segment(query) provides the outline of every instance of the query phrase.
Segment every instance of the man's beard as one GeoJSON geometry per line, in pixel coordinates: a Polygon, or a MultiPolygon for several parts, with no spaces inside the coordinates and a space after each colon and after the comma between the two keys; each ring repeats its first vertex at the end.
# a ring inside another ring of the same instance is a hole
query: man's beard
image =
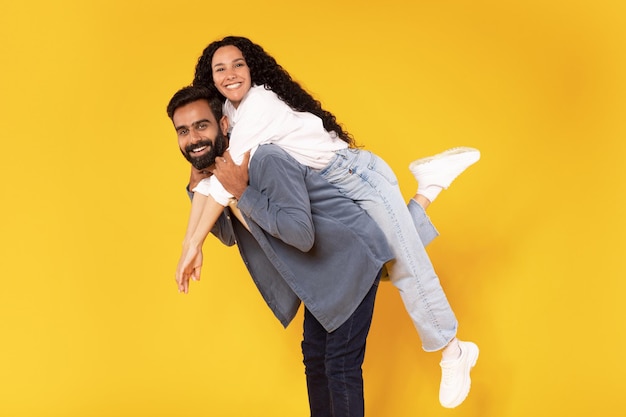
{"type": "Polygon", "coordinates": [[[216,158],[222,156],[228,146],[228,142],[227,137],[220,132],[218,132],[214,141],[207,140],[203,140],[197,143],[188,145],[185,150],[181,149],[181,152],[186,159],[192,164],[192,166],[198,170],[203,170],[214,164],[216,158]],[[196,157],[191,156],[192,150],[206,145],[209,149],[203,155],[196,157]]]}

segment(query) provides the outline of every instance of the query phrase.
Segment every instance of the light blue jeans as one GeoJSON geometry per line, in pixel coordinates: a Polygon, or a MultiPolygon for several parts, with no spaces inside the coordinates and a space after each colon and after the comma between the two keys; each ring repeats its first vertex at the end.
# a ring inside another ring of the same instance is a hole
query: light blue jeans
{"type": "Polygon", "coordinates": [[[357,203],[375,220],[386,236],[395,258],[386,265],[391,282],[400,292],[401,297],[422,341],[423,349],[428,352],[440,350],[448,344],[456,335],[458,323],[424,247],[438,234],[420,205],[411,199],[407,207],[398,185],[395,174],[385,161],[370,152],[357,149],[345,149],[337,152],[335,158],[319,172],[324,178],[357,203]]]}

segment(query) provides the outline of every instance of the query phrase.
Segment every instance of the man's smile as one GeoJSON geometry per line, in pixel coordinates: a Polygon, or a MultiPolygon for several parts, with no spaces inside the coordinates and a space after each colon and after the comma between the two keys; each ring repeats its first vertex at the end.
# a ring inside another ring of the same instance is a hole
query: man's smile
{"type": "Polygon", "coordinates": [[[193,148],[190,150],[190,154],[197,155],[210,148],[209,146],[205,145],[200,145],[200,146],[193,148]]]}

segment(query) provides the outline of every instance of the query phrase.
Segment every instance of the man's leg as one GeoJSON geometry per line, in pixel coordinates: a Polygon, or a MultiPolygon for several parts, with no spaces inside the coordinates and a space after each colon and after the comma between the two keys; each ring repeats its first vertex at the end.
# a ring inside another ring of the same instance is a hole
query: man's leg
{"type": "Polygon", "coordinates": [[[375,283],[357,309],[347,321],[332,333],[328,333],[309,311],[305,308],[304,317],[304,338],[302,345],[309,398],[311,417],[362,417],[364,413],[363,380],[361,367],[364,359],[366,339],[370,328],[373,313],[374,303],[380,276],[380,272],[375,283]]]}
{"type": "Polygon", "coordinates": [[[365,353],[366,341],[370,329],[380,274],[379,275],[368,293],[352,316],[341,326],[327,336],[326,357],[326,368],[333,412],[333,417],[362,417],[364,413],[364,401],[362,367],[365,353]]]}
{"type": "Polygon", "coordinates": [[[302,345],[302,351],[304,360],[306,380],[307,386],[311,417],[333,417],[328,379],[326,375],[325,357],[327,338],[328,333],[309,311],[305,307],[304,316],[304,333],[302,345]]]}

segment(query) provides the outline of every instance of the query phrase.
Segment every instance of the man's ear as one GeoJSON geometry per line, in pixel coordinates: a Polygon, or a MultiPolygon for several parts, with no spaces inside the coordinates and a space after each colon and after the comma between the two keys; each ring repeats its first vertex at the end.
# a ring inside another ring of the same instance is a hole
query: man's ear
{"type": "Polygon", "coordinates": [[[229,126],[229,124],[227,116],[223,115],[219,123],[221,128],[222,132],[223,135],[227,135],[229,126]]]}

